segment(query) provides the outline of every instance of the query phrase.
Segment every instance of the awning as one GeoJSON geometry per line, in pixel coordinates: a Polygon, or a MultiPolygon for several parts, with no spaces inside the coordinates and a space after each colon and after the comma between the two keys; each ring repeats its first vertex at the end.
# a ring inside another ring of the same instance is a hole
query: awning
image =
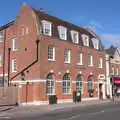
{"type": "Polygon", "coordinates": [[[120,86],[120,78],[114,78],[114,84],[119,84],[120,86]]]}

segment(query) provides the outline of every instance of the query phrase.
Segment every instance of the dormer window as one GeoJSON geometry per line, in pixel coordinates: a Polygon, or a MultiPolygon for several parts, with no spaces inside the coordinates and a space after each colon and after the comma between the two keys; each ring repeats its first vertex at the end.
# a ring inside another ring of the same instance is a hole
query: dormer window
{"type": "Polygon", "coordinates": [[[82,37],[84,47],[85,46],[89,46],[89,37],[87,35],[83,34],[82,37]]]}
{"type": "Polygon", "coordinates": [[[99,40],[95,39],[97,38],[92,38],[92,42],[95,49],[99,49],[99,40]]]}
{"type": "Polygon", "coordinates": [[[71,33],[71,35],[73,43],[78,44],[79,42],[79,35],[77,31],[72,30],[71,33]]]}
{"type": "Polygon", "coordinates": [[[3,31],[0,31],[0,41],[3,41],[4,37],[4,35],[3,31]]]}
{"type": "Polygon", "coordinates": [[[51,22],[44,20],[42,22],[42,34],[46,35],[51,36],[52,32],[52,28],[51,30],[52,25],[51,22]]]}
{"type": "Polygon", "coordinates": [[[67,28],[63,26],[58,26],[58,31],[60,39],[65,40],[67,40],[67,28]]]}

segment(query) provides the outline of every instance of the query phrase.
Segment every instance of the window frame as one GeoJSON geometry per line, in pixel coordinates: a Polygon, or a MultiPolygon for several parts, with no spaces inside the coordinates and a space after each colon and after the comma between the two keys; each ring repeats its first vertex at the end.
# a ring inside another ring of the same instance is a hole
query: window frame
{"type": "Polygon", "coordinates": [[[46,86],[46,94],[49,95],[54,95],[55,93],[55,85],[53,77],[53,74],[51,73],[47,75],[46,86]],[[50,78],[49,79],[49,77],[50,77],[50,78]],[[48,84],[48,82],[49,82],[49,83],[48,84]]]}
{"type": "Polygon", "coordinates": [[[83,53],[78,53],[77,58],[77,65],[83,65],[83,53]]]}
{"type": "Polygon", "coordinates": [[[0,55],[0,67],[4,66],[3,65],[3,57],[1,53],[0,55]]]}
{"type": "Polygon", "coordinates": [[[99,40],[95,38],[92,38],[93,47],[98,50],[99,48],[99,40]],[[96,43],[97,43],[97,44],[96,45],[96,43]]]}
{"type": "Polygon", "coordinates": [[[12,72],[17,72],[17,60],[16,59],[12,59],[12,72]]]}
{"type": "Polygon", "coordinates": [[[83,45],[87,47],[89,47],[89,36],[85,34],[80,35],[82,36],[83,45]]]}
{"type": "Polygon", "coordinates": [[[104,58],[100,57],[98,59],[98,68],[103,68],[103,59],[104,58]]]}
{"type": "Polygon", "coordinates": [[[3,42],[4,38],[4,31],[0,31],[0,42],[3,42]],[[2,34],[2,35],[1,36],[1,34],[2,34]]]}
{"type": "Polygon", "coordinates": [[[71,50],[69,49],[65,49],[64,52],[64,63],[66,63],[70,64],[71,62],[71,50]]]}
{"type": "Polygon", "coordinates": [[[71,78],[70,78],[70,74],[69,73],[65,73],[63,77],[63,80],[62,80],[62,88],[64,89],[62,90],[63,94],[70,94],[71,93],[71,78]],[[65,77],[67,77],[65,78],[65,77]],[[67,78],[67,79],[66,78],[67,78]]]}
{"type": "Polygon", "coordinates": [[[55,47],[53,46],[48,46],[48,61],[55,61],[55,47]],[[51,51],[50,50],[52,47],[52,53],[50,53],[51,51]],[[50,58],[50,55],[52,55],[52,58],[50,58]]]}
{"type": "Polygon", "coordinates": [[[18,43],[17,44],[18,39],[17,38],[13,38],[12,41],[12,51],[17,51],[18,49],[18,45],[17,47],[18,43]]]}
{"type": "Polygon", "coordinates": [[[71,30],[71,34],[72,42],[76,44],[79,44],[79,32],[75,31],[76,30],[71,30]],[[76,38],[77,37],[75,40],[74,34],[76,34],[76,38]]]}
{"type": "Polygon", "coordinates": [[[51,22],[46,20],[42,20],[41,23],[42,21],[42,32],[43,34],[48,36],[52,36],[52,23],[51,22]],[[49,31],[49,33],[46,33],[47,28],[49,31]]]}
{"type": "Polygon", "coordinates": [[[92,55],[88,55],[88,66],[91,66],[92,67],[93,66],[93,56],[92,55]],[[89,59],[90,56],[90,59],[89,59]],[[90,60],[90,62],[89,61],[90,60]],[[89,63],[90,63],[90,64],[89,63]]]}
{"type": "Polygon", "coordinates": [[[67,28],[63,26],[58,26],[57,29],[58,27],[59,38],[62,40],[67,40],[67,28]],[[64,36],[65,37],[62,36],[63,34],[64,36]]]}

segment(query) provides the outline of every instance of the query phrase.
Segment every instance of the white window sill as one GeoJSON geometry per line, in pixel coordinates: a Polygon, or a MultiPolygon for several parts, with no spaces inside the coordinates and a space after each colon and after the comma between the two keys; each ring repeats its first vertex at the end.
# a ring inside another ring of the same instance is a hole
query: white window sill
{"type": "Polygon", "coordinates": [[[68,93],[63,93],[63,95],[72,95],[72,93],[70,92],[68,93]]]}
{"type": "Polygon", "coordinates": [[[12,73],[16,73],[18,71],[12,71],[12,73]]]}
{"type": "Polygon", "coordinates": [[[97,68],[102,69],[104,67],[99,67],[97,68]]]}
{"type": "Polygon", "coordinates": [[[88,65],[88,67],[93,67],[93,65],[88,65]]]}
{"type": "Polygon", "coordinates": [[[12,49],[12,51],[18,51],[18,49],[12,49]]]}
{"type": "Polygon", "coordinates": [[[63,62],[66,64],[70,64],[70,62],[63,62]]]}
{"type": "Polygon", "coordinates": [[[77,63],[77,65],[83,65],[85,64],[77,63]]]}
{"type": "Polygon", "coordinates": [[[47,94],[47,96],[51,96],[49,95],[53,96],[51,95],[57,95],[54,93],[52,94],[47,94]]]}
{"type": "Polygon", "coordinates": [[[52,59],[48,59],[48,61],[51,61],[55,62],[57,60],[52,59]]]}

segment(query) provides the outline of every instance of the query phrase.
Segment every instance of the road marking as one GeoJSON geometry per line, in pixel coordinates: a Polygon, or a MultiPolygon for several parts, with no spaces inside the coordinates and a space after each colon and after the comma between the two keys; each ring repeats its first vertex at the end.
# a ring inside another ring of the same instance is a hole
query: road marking
{"type": "Polygon", "coordinates": [[[10,117],[4,116],[0,116],[0,118],[1,120],[6,119],[12,119],[10,117]]]}
{"type": "Polygon", "coordinates": [[[59,119],[60,120],[71,120],[77,118],[79,118],[81,115],[81,117],[88,116],[93,116],[107,112],[111,112],[120,111],[120,108],[113,108],[111,109],[107,109],[96,112],[84,114],[85,115],[80,114],[72,116],[67,118],[59,119]]]}

